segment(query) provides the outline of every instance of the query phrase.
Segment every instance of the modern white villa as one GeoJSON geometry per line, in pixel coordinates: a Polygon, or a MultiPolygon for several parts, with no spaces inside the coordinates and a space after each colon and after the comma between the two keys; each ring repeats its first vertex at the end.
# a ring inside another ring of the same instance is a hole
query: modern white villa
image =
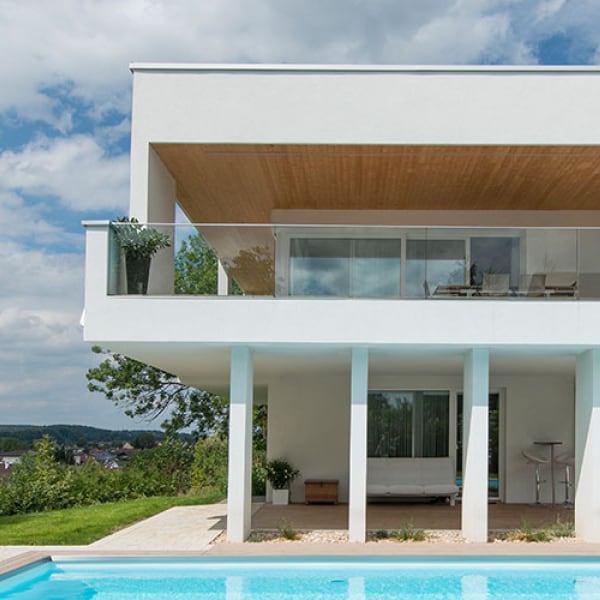
{"type": "Polygon", "coordinates": [[[291,485],[292,502],[304,502],[304,480],[339,480],[339,501],[348,504],[350,540],[365,540],[367,502],[384,458],[391,472],[410,459],[425,466],[428,458],[447,458],[461,490],[462,532],[468,541],[486,541],[489,496],[507,504],[536,502],[535,466],[541,467],[540,502],[574,501],[576,535],[584,540],[600,543],[600,69],[584,67],[439,67],[133,64],[130,215],[169,233],[175,242],[153,258],[147,295],[126,294],[121,256],[109,222],[87,222],[84,339],[174,373],[184,382],[228,395],[231,401],[227,536],[232,541],[243,541],[251,529],[251,404],[268,403],[268,458],[287,458],[302,474],[291,485]],[[174,295],[174,252],[185,227],[175,227],[176,214],[184,214],[220,258],[218,296],[174,295]],[[574,460],[574,480],[564,484],[568,461],[574,460]],[[228,295],[232,279],[245,295],[228,295]]]}

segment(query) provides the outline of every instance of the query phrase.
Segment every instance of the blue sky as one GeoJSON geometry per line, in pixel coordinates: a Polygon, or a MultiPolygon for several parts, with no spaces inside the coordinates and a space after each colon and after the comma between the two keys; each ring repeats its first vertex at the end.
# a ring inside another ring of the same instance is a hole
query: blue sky
{"type": "Polygon", "coordinates": [[[131,421],[102,397],[86,391],[85,372],[97,359],[83,342],[79,321],[82,307],[84,235],[80,223],[83,219],[110,218],[126,213],[128,197],[130,110],[130,62],[386,63],[395,64],[594,64],[600,63],[600,2],[594,0],[65,0],[0,0],[0,224],[0,423],[74,423],[110,427],[147,427],[147,423],[131,421]]]}

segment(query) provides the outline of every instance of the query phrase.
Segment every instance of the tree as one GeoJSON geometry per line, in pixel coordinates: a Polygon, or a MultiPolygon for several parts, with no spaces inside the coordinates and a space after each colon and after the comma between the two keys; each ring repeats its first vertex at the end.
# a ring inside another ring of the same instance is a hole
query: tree
{"type": "MultiPolygon", "coordinates": [[[[95,345],[93,352],[106,355],[106,359],[97,367],[89,369],[86,375],[89,390],[102,393],[119,407],[124,408],[125,414],[131,417],[141,417],[150,421],[164,415],[162,426],[169,434],[189,427],[198,438],[205,438],[214,435],[225,438],[228,428],[228,403],[226,399],[208,392],[181,384],[175,375],[119,354],[114,354],[95,345]]],[[[213,251],[199,234],[182,241],[175,258],[175,290],[177,294],[217,294],[217,260],[213,251]]],[[[264,445],[264,414],[255,428],[254,438],[264,445]]],[[[232,292],[239,295],[242,291],[234,282],[232,292]]]]}
{"type": "MultiPolygon", "coordinates": [[[[217,277],[218,269],[216,255],[200,235],[195,235],[183,240],[175,258],[175,294],[204,295],[217,295],[217,277]]],[[[236,282],[232,280],[231,295],[241,295],[243,292],[236,282]]]]}
{"type": "Polygon", "coordinates": [[[201,236],[195,235],[183,240],[175,258],[175,292],[179,294],[202,295],[215,295],[217,291],[217,260],[215,254],[201,236]]]}
{"type": "Polygon", "coordinates": [[[108,357],[97,367],[89,369],[86,375],[89,390],[102,393],[119,407],[124,408],[125,414],[133,418],[140,417],[150,420],[165,416],[161,426],[170,434],[186,428],[192,428],[194,436],[203,437],[213,434],[225,435],[227,430],[227,401],[219,396],[180,383],[177,377],[167,372],[119,354],[114,354],[95,346],[91,350],[96,353],[104,354],[108,357]]]}
{"type": "Polygon", "coordinates": [[[133,441],[133,446],[138,449],[145,449],[152,448],[156,446],[158,442],[155,435],[151,432],[141,432],[133,441]]]}

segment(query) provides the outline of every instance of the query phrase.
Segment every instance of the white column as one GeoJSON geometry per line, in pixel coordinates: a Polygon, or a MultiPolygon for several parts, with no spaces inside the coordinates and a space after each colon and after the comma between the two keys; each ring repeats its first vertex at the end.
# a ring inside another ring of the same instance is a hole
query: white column
{"type": "Polygon", "coordinates": [[[228,482],[227,513],[227,540],[233,542],[243,542],[250,533],[251,519],[251,493],[252,425],[253,385],[253,365],[250,350],[246,347],[234,347],[231,352],[230,367],[230,404],[228,482]]]}
{"type": "MultiPolygon", "coordinates": [[[[138,213],[130,214],[143,222],[158,224],[170,224],[175,222],[176,190],[176,184],[174,179],[154,150],[150,147],[148,159],[148,187],[147,204],[139,209],[145,209],[138,213]]],[[[159,226],[154,227],[171,237],[171,246],[158,251],[152,260],[148,290],[148,294],[157,294],[172,295],[174,291],[174,278],[175,232],[173,226],[159,226]]]]}
{"type": "Polygon", "coordinates": [[[229,295],[230,291],[230,283],[228,275],[222,264],[220,260],[217,260],[217,294],[220,296],[224,296],[229,295]]]}
{"type": "Polygon", "coordinates": [[[462,502],[462,535],[468,542],[486,542],[488,533],[488,419],[489,397],[489,351],[485,349],[475,349],[468,351],[465,357],[463,378],[463,479],[462,502]]]}
{"type": "Polygon", "coordinates": [[[575,447],[575,528],[576,536],[587,542],[600,542],[600,476],[598,475],[600,467],[600,349],[586,351],[577,356],[576,365],[575,447]]]}
{"type": "Polygon", "coordinates": [[[366,491],[367,469],[367,408],[368,386],[368,350],[364,348],[352,348],[351,382],[350,450],[349,491],[349,541],[354,542],[364,542],[366,538],[366,491]]]}

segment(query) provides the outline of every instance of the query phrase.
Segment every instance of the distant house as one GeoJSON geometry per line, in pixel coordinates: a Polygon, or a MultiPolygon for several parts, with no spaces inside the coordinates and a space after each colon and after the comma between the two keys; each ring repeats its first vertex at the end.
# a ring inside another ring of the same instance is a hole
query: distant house
{"type": "Polygon", "coordinates": [[[23,456],[29,452],[29,450],[16,450],[12,451],[4,451],[0,452],[0,466],[3,465],[6,467],[11,466],[20,462],[22,456],[23,456]]]}

